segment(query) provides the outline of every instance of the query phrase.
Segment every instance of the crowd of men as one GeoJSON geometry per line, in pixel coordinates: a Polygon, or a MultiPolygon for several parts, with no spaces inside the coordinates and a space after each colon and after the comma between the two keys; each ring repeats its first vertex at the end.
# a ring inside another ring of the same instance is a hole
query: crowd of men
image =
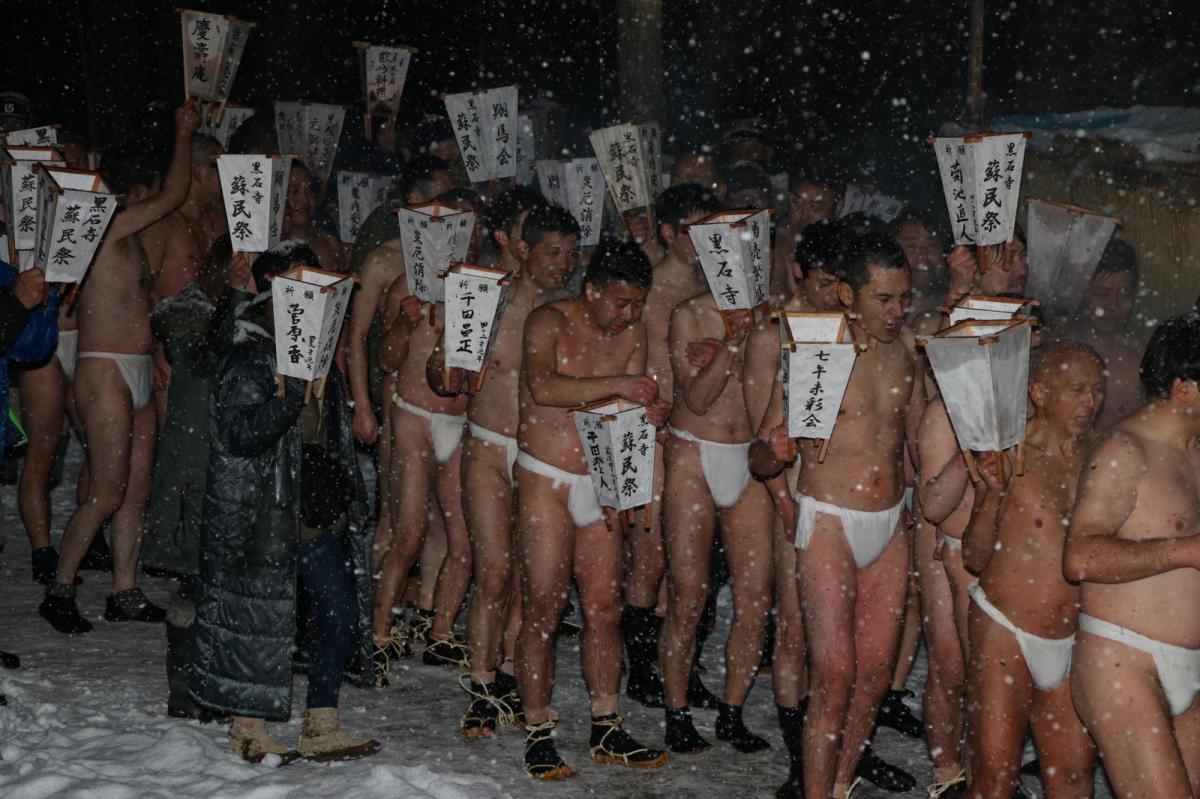
{"type": "MultiPolygon", "coordinates": [[[[385,691],[395,661],[418,656],[465,690],[461,732],[468,741],[516,730],[526,736],[523,770],[544,781],[573,775],[553,736],[557,636],[572,632],[574,587],[591,719],[589,756],[598,763],[652,769],[712,748],[693,723],[692,709],[716,710],[716,739],[750,758],[771,747],[743,721],[742,708],[760,673],[768,670],[791,771],[777,797],[847,797],[861,779],[903,793],[916,782],[869,747],[878,723],[926,740],[934,768],[930,796],[1013,797],[1023,769],[1038,772],[1048,797],[1091,796],[1098,753],[1117,796],[1194,796],[1200,788],[1200,471],[1200,316],[1189,307],[1145,336],[1133,313],[1140,273],[1132,246],[1112,240],[1074,317],[1040,319],[1032,343],[1024,452],[976,453],[968,464],[918,339],[947,326],[942,309],[969,294],[1022,298],[1030,267],[1019,230],[1005,259],[983,270],[971,247],[949,247],[934,218],[907,211],[891,222],[839,213],[842,184],[809,169],[794,170],[783,198],[773,192],[768,137],[740,125],[716,149],[679,153],[651,216],[614,217],[600,245],[583,254],[577,220],[527,185],[467,186],[451,129],[436,118],[400,135],[404,165],[388,198],[347,246],[330,233],[330,194],[301,162],[292,167],[283,245],[258,256],[232,251],[214,158],[223,148],[197,131],[200,115],[191,103],[177,109],[170,160],[130,147],[103,152],[99,167],[121,204],[78,296],[68,303],[14,279],[11,328],[33,307],[58,320],[57,352],[10,347],[27,441],[19,483],[19,511],[32,546],[32,578],[47,585],[39,612],[59,632],[82,636],[93,626],[74,598],[81,565],[111,564],[106,621],[166,623],[170,715],[230,724],[230,749],[247,760],[346,759],[374,754],[380,743],[345,733],[336,714],[343,679],[385,691]],[[824,457],[788,438],[776,321],[749,311],[719,312],[686,227],[719,209],[773,207],[772,310],[845,312],[859,353],[824,457]],[[515,274],[482,381],[445,365],[437,316],[411,295],[394,207],[437,199],[477,213],[468,260],[515,274]],[[326,392],[317,398],[295,377],[276,380],[270,278],[300,263],[355,275],[358,282],[326,392]],[[649,523],[629,524],[599,506],[571,411],[614,396],[642,406],[659,431],[649,523]],[[54,549],[49,494],[67,429],[85,445],[77,506],[54,549]],[[698,662],[723,584],[733,593],[722,687],[710,694],[698,662]],[[274,741],[265,722],[289,716],[294,665],[307,669],[307,711],[296,748],[274,741]],[[625,730],[619,704],[623,675],[628,699],[664,710],[665,732],[625,730]],[[919,721],[906,703],[905,684],[921,639],[930,660],[919,721]],[[157,608],[136,585],[142,571],[173,577],[170,606],[157,608]],[[358,463],[363,451],[374,457],[377,491],[370,495],[358,463]],[[1039,760],[1020,760],[1030,731],[1039,760]]],[[[269,114],[259,114],[232,135],[229,152],[267,153],[277,149],[269,114]]],[[[18,102],[5,130],[33,122],[18,102]]]]}

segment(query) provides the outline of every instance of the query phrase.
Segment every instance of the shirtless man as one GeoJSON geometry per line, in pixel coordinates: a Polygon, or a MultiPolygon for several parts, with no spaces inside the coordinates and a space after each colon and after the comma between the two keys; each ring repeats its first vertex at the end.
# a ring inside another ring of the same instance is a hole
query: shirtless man
{"type": "MultiPolygon", "coordinates": [[[[672,396],[673,382],[668,340],[670,316],[676,305],[706,290],[706,282],[690,237],[684,227],[719,209],[719,203],[704,187],[684,182],[667,188],[656,201],[655,212],[659,238],[667,253],[654,267],[654,280],[646,300],[644,311],[648,350],[646,374],[657,380],[662,396],[672,396]]],[[[649,707],[662,707],[662,685],[658,669],[659,628],[662,621],[656,613],[665,563],[662,535],[661,500],[665,475],[661,446],[656,446],[654,484],[655,503],[649,531],[640,525],[629,531],[626,601],[620,620],[628,664],[627,696],[649,707]]]]}
{"type": "MultiPolygon", "coordinates": [[[[512,724],[520,710],[514,673],[515,636],[519,631],[521,616],[518,578],[513,567],[513,469],[517,456],[518,403],[517,389],[524,328],[527,315],[559,294],[578,263],[578,224],[565,209],[539,204],[521,214],[520,239],[506,238],[506,244],[521,261],[520,278],[513,281],[499,325],[495,330],[492,354],[481,388],[470,397],[467,409],[469,434],[462,445],[462,493],[472,499],[464,505],[471,546],[476,590],[467,616],[467,644],[470,654],[471,683],[465,687],[474,698],[459,726],[467,738],[491,736],[500,720],[512,724]]],[[[474,376],[457,369],[450,371],[450,387],[443,383],[444,358],[439,345],[430,359],[427,376],[431,387],[440,395],[462,387],[463,378],[474,380],[474,376]]]]}
{"type": "Polygon", "coordinates": [[[341,244],[336,237],[328,232],[317,229],[313,224],[313,215],[317,204],[316,183],[310,169],[300,160],[292,160],[283,224],[285,238],[302,240],[312,248],[319,258],[321,267],[327,271],[342,272],[345,268],[345,255],[341,244]]]}
{"type": "Polygon", "coordinates": [[[636,244],[603,239],[589,262],[582,295],[544,305],[528,315],[525,327],[519,397],[516,548],[520,555],[524,616],[517,648],[517,678],[524,707],[527,735],[523,769],[535,779],[571,777],[573,771],[560,759],[552,736],[558,715],[549,707],[555,669],[555,634],[573,577],[578,586],[585,622],[582,644],[582,663],[591,703],[591,756],[596,762],[644,768],[661,766],[668,753],[643,747],[624,731],[618,711],[620,680],[620,587],[622,576],[622,534],[619,523],[610,528],[597,499],[570,410],[616,396],[645,406],[647,419],[656,426],[664,421],[669,409],[652,378],[646,375],[646,331],[639,318],[652,278],[650,264],[636,244]]]}
{"type": "MultiPolygon", "coordinates": [[[[847,797],[880,702],[887,691],[895,663],[905,599],[908,564],[908,527],[904,509],[904,450],[915,446],[916,426],[924,410],[924,387],[911,331],[903,323],[912,285],[903,251],[889,238],[870,232],[847,245],[837,291],[844,307],[859,315],[850,325],[855,338],[868,349],[857,357],[825,463],[803,459],[797,489],[797,548],[803,550],[798,569],[810,668],[810,698],[804,732],[805,796],[847,797]]],[[[787,426],[778,412],[767,415],[762,430],[770,439],[755,441],[753,458],[758,473],[768,475],[780,469],[788,455],[787,426]],[[773,472],[757,465],[773,460],[773,472]]]]}
{"type": "Polygon", "coordinates": [[[484,214],[486,225],[496,257],[489,265],[520,275],[525,260],[519,254],[523,222],[530,209],[546,202],[538,190],[532,187],[517,184],[503,191],[488,204],[484,214]]]}
{"type": "Polygon", "coordinates": [[[1099,747],[1110,783],[1118,797],[1188,797],[1200,794],[1200,710],[1195,701],[1200,682],[1200,541],[1200,458],[1200,315],[1195,313],[1163,322],[1151,337],[1140,365],[1147,403],[1118,423],[1088,456],[1072,513],[1063,560],[1066,579],[1082,582],[1080,613],[1071,673],[1073,699],[1078,714],[1099,747]]]}
{"type": "Polygon", "coordinates": [[[1142,399],[1138,368],[1144,340],[1139,337],[1132,322],[1132,313],[1137,294],[1139,274],[1137,255],[1133,247],[1122,240],[1112,239],[1102,255],[1075,319],[1068,327],[1068,335],[1090,345],[1104,358],[1108,373],[1109,391],[1097,425],[1097,430],[1106,431],[1127,415],[1140,406],[1142,399]]]}
{"type": "Polygon", "coordinates": [[[907,321],[911,324],[918,316],[928,311],[936,310],[944,300],[947,280],[943,237],[927,217],[910,209],[892,222],[891,229],[896,240],[903,250],[913,277],[913,304],[907,321]]]}
{"type": "MultiPolygon", "coordinates": [[[[376,584],[373,596],[373,635],[377,646],[388,646],[388,657],[404,656],[404,641],[394,634],[392,617],[394,605],[403,599],[394,593],[401,576],[385,569],[393,536],[390,514],[390,398],[395,389],[395,377],[389,374],[381,383],[381,396],[384,434],[381,438],[371,395],[371,368],[368,340],[373,324],[392,325],[393,318],[376,319],[388,288],[404,271],[402,244],[397,226],[394,235],[370,251],[363,260],[357,289],[352,299],[348,327],[347,359],[351,396],[354,403],[353,431],[357,440],[369,446],[379,441],[376,463],[379,477],[380,507],[373,542],[373,553],[376,584]]],[[[446,163],[434,157],[424,156],[413,159],[402,174],[396,190],[402,203],[408,205],[427,201],[453,186],[453,180],[446,163]]],[[[380,675],[377,650],[376,681],[378,687],[386,685],[386,659],[380,675]]]]}
{"type": "MultiPolygon", "coordinates": [[[[691,151],[680,154],[675,160],[671,175],[671,186],[690,183],[698,185],[719,200],[723,199],[726,192],[726,186],[720,175],[715,161],[712,155],[699,151],[691,151]]],[[[656,220],[660,225],[663,220],[656,220]]]]}
{"type": "Polygon", "coordinates": [[[722,540],[731,578],[735,613],[725,651],[726,668],[723,701],[718,704],[717,737],[745,753],[769,748],[768,741],[746,730],[741,711],[761,660],[765,625],[771,605],[771,501],[763,485],[751,479],[746,457],[753,434],[743,389],[744,344],[753,325],[751,311],[718,312],[712,292],[706,291],[678,305],[670,316],[669,354],[674,380],[670,434],[663,448],[666,474],[663,499],[669,594],[668,611],[661,632],[660,657],[663,674],[667,746],[676,753],[699,753],[711,746],[694,728],[688,698],[689,677],[696,657],[696,629],[709,594],[711,549],[718,515],[722,540]]]}
{"type": "Polygon", "coordinates": [[[80,352],[76,372],[75,388],[90,473],[87,495],[66,525],[56,579],[49,586],[38,611],[59,631],[70,634],[88,632],[92,625],[80,614],[74,599],[76,571],[91,541],[107,518],[112,517],[114,565],[112,591],[106,602],[105,620],[163,622],[165,611],[151,604],[135,585],[144,511],[149,496],[155,436],[151,389],[150,275],[138,233],[179,206],[186,198],[190,181],[191,139],[200,122],[194,101],[176,111],[176,134],[172,160],[161,190],[153,194],[144,186],[114,186],[122,202],[107,231],[78,302],[80,352]]]}
{"type": "Polygon", "coordinates": [[[997,799],[1009,799],[1019,782],[1022,750],[1027,726],[1032,726],[1045,795],[1050,798],[1092,796],[1095,748],[1072,706],[1069,673],[1080,589],[1063,578],[1062,555],[1066,529],[1091,428],[1103,402],[1105,386],[1103,361],[1087,346],[1061,340],[1040,349],[1031,360],[1029,396],[1035,412],[1026,424],[1024,474],[1015,476],[1012,458],[1004,453],[984,453],[977,458],[982,484],[976,487],[973,512],[963,540],[962,556],[967,569],[980,578],[970,589],[969,630],[970,647],[967,674],[970,787],[962,786],[958,795],[997,799]]]}
{"type": "MultiPolygon", "coordinates": [[[[790,756],[789,780],[776,791],[776,799],[803,799],[803,721],[807,706],[807,670],[803,623],[796,575],[797,553],[794,542],[795,521],[793,496],[800,469],[794,465],[766,482],[777,512],[774,519],[772,544],[777,621],[772,673],[772,685],[781,731],[790,756]]],[[[836,291],[838,265],[846,240],[841,229],[827,222],[818,222],[806,227],[796,247],[792,263],[794,280],[799,289],[786,301],[773,310],[809,312],[840,312],[842,307],[836,291]]],[[[780,364],[780,337],[776,324],[763,320],[750,335],[746,347],[744,383],[747,410],[753,429],[758,430],[768,413],[780,364]]]]}

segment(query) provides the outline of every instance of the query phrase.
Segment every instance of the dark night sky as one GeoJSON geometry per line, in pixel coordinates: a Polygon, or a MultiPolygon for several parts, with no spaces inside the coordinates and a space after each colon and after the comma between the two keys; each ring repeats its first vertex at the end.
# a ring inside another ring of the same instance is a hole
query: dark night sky
{"type": "MultiPolygon", "coordinates": [[[[774,126],[786,160],[880,168],[880,183],[887,185],[887,162],[925,153],[924,139],[942,122],[961,115],[965,82],[967,0],[856,0],[844,2],[753,2],[749,0],[664,0],[665,134],[683,144],[714,143],[730,119],[760,114],[774,126]]],[[[617,120],[616,45],[618,22],[615,0],[465,0],[425,3],[367,0],[352,4],[313,0],[191,0],[190,7],[233,14],[258,22],[234,86],[234,100],[261,104],[277,98],[354,103],[360,92],[352,40],[409,45],[418,49],[405,91],[404,106],[414,111],[441,111],[438,93],[518,81],[525,99],[535,93],[554,98],[578,130],[617,120]]],[[[1195,0],[1011,0],[988,0],[985,84],[989,114],[1076,110],[1104,105],[1200,105],[1200,16],[1195,0]]],[[[59,121],[87,133],[91,119],[98,145],[122,137],[132,112],[154,100],[176,103],[182,97],[178,16],[173,2],[74,0],[32,4],[0,0],[6,32],[1,86],[29,93],[40,121],[59,121]],[[92,55],[86,80],[81,51],[86,36],[92,55]],[[89,118],[87,80],[91,79],[93,107],[89,118]]],[[[563,143],[579,152],[583,139],[569,134],[563,143]]]]}

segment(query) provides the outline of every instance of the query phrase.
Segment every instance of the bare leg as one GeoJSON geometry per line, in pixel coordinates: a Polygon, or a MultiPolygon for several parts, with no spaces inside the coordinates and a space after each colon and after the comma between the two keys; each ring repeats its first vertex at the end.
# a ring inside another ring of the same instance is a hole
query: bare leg
{"type": "Polygon", "coordinates": [[[556,632],[570,586],[573,568],[576,529],[566,506],[567,488],[554,489],[551,481],[517,466],[515,470],[517,493],[516,546],[520,557],[524,606],[524,616],[517,644],[516,675],[528,725],[537,725],[550,720],[549,706],[553,683],[556,632]]]}
{"type": "Polygon", "coordinates": [[[128,484],[121,507],[112,515],[113,594],[133,588],[137,580],[137,568],[143,532],[145,512],[152,486],[152,473],[157,427],[155,406],[151,403],[133,414],[133,439],[130,459],[128,484]]]}
{"type": "Polygon", "coordinates": [[[1047,692],[1035,691],[1032,704],[1031,723],[1041,769],[1041,777],[1047,799],[1076,799],[1093,796],[1096,759],[1095,745],[1080,721],[1071,699],[1070,682],[1069,677],[1055,688],[1047,692]]]}
{"type": "Polygon", "coordinates": [[[471,581],[472,554],[463,511],[461,477],[462,448],[460,446],[447,462],[439,466],[437,478],[436,492],[446,533],[447,551],[437,578],[434,596],[434,606],[435,614],[430,634],[441,637],[450,635],[471,581]]]}
{"type": "Polygon", "coordinates": [[[1200,704],[1193,703],[1192,707],[1179,716],[1174,718],[1174,729],[1176,738],[1188,773],[1193,795],[1200,794],[1200,704]]]}
{"type": "Polygon", "coordinates": [[[445,521],[435,503],[431,501],[430,505],[424,542],[420,552],[418,564],[419,578],[417,606],[423,610],[432,611],[435,606],[435,595],[438,578],[448,551],[447,531],[445,521]]]}
{"type": "Polygon", "coordinates": [[[853,781],[861,755],[861,749],[868,740],[874,725],[880,702],[886,694],[894,670],[901,629],[904,599],[907,589],[910,551],[907,521],[902,515],[892,540],[878,560],[858,572],[854,625],[854,644],[857,667],[852,697],[845,721],[842,750],[838,767],[838,782],[848,784],[853,781]]]}
{"type": "Polygon", "coordinates": [[[65,401],[65,378],[57,357],[51,357],[44,366],[15,370],[22,397],[21,414],[29,440],[20,477],[18,499],[20,516],[33,549],[51,546],[50,534],[51,524],[49,496],[51,475],[56,454],[62,438],[65,401]]]}
{"type": "Polygon", "coordinates": [[[969,611],[969,629],[972,646],[967,679],[967,705],[971,787],[970,795],[988,799],[1010,799],[1018,780],[1024,736],[1029,722],[1034,690],[1029,672],[1013,634],[999,625],[974,605],[969,611]]]}
{"type": "Polygon", "coordinates": [[[906,588],[905,609],[902,624],[902,633],[897,661],[894,671],[890,690],[899,692],[904,690],[919,648],[922,632],[920,620],[919,593],[915,573],[910,573],[906,588]]]}
{"type": "Polygon", "coordinates": [[[772,571],[772,509],[767,491],[761,483],[753,480],[735,506],[722,512],[721,533],[730,574],[734,608],[734,614],[726,648],[726,672],[724,698],[726,704],[739,707],[743,705],[755,678],[762,656],[763,634],[771,603],[772,571]]]}
{"type": "Polygon", "coordinates": [[[798,557],[800,595],[806,633],[810,673],[809,705],[804,730],[805,796],[829,797],[834,786],[843,730],[855,681],[855,608],[858,586],[856,566],[837,519],[823,514],[816,514],[813,534],[808,546],[798,557]]]}
{"type": "Polygon", "coordinates": [[[1098,745],[1110,783],[1119,799],[1192,796],[1192,787],[1182,753],[1174,735],[1164,734],[1174,728],[1152,657],[1122,644],[1080,631],[1074,648],[1071,678],[1072,697],[1080,718],[1098,745]],[[1114,683],[1120,683],[1121,691],[1113,690],[1114,683]]]}
{"type": "Polygon", "coordinates": [[[646,530],[644,525],[634,525],[628,536],[629,555],[628,578],[625,595],[626,604],[640,608],[653,608],[657,603],[659,589],[665,570],[666,559],[662,535],[662,500],[665,480],[662,447],[655,447],[655,465],[653,495],[657,498],[651,508],[650,530],[646,530]]]}
{"type": "MultiPolygon", "coordinates": [[[[915,570],[919,583],[919,597],[928,656],[928,672],[923,693],[923,716],[928,747],[937,778],[949,779],[961,769],[960,744],[963,726],[962,702],[965,686],[965,672],[962,648],[955,621],[955,603],[944,560],[934,560],[936,527],[921,519],[914,529],[914,546],[915,570]]],[[[948,548],[943,546],[943,558],[948,548]]]]}
{"type": "Polygon", "coordinates": [[[106,520],[122,506],[128,484],[134,429],[134,415],[129,391],[115,363],[101,358],[80,359],[77,366],[75,384],[84,437],[86,442],[89,477],[85,496],[68,522],[63,535],[56,581],[64,585],[72,585],[79,566],[97,532],[106,520]]]}
{"type": "Polygon", "coordinates": [[[582,638],[583,672],[588,685],[593,716],[601,716],[617,712],[617,697],[620,685],[621,653],[622,645],[619,628],[619,620],[621,609],[622,543],[620,531],[610,532],[602,520],[578,531],[574,550],[574,567],[585,623],[582,638]]]}
{"type": "Polygon", "coordinates": [[[501,658],[501,646],[513,585],[512,515],[513,489],[508,477],[504,450],[468,436],[463,446],[462,467],[463,492],[472,498],[463,507],[467,521],[472,551],[476,589],[468,611],[467,624],[467,643],[470,653],[471,671],[481,683],[491,682],[501,658]]]}
{"type": "Polygon", "coordinates": [[[794,545],[794,531],[784,529],[781,519],[775,518],[774,523],[775,598],[778,615],[773,669],[771,677],[775,701],[780,707],[797,708],[808,691],[808,681],[803,622],[797,580],[797,560],[799,552],[794,545]]]}
{"type": "Polygon", "coordinates": [[[381,578],[381,587],[391,585],[395,586],[392,596],[384,607],[389,608],[403,601],[409,572],[422,550],[427,535],[430,514],[429,501],[433,486],[435,466],[428,421],[396,407],[391,410],[393,481],[389,494],[391,502],[391,517],[394,533],[392,550],[396,554],[389,553],[384,574],[381,578]]]}
{"type": "Polygon", "coordinates": [[[687,706],[687,685],[695,654],[696,629],[707,600],[712,540],[714,532],[716,510],[702,474],[697,445],[670,437],[664,447],[666,473],[664,493],[664,524],[669,592],[668,611],[660,633],[660,660],[663,679],[665,703],[668,708],[680,709],[687,706]]]}

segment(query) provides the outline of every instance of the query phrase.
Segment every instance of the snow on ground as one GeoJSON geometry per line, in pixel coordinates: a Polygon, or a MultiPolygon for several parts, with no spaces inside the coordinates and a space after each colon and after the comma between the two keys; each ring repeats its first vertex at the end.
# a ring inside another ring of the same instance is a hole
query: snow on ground
{"type": "MultiPolygon", "coordinates": [[[[787,775],[787,756],[777,726],[769,676],[761,676],[746,705],[747,726],[771,740],[770,751],[744,756],[714,739],[714,711],[695,711],[698,729],[716,744],[707,754],[676,757],[662,769],[643,771],[596,765],[587,756],[588,714],[576,640],[560,640],[555,706],[561,714],[559,749],[578,776],[566,782],[538,785],[522,773],[523,735],[509,728],[491,740],[467,743],[456,732],[467,697],[457,686],[457,672],[410,660],[393,669],[393,686],[383,692],[344,686],[341,701],[343,725],[350,733],[374,736],[384,744],[379,755],[354,763],[326,765],[302,763],[283,768],[247,765],[225,749],[225,728],[169,719],[165,714],[165,635],[161,626],[108,624],[101,619],[108,575],[86,571],[79,593],[80,608],[97,626],[91,634],[71,639],[55,632],[35,613],[42,589],[30,580],[29,547],[16,514],[14,488],[0,489],[0,528],[7,532],[7,547],[0,558],[0,648],[21,656],[21,670],[0,672],[0,693],[8,694],[9,707],[0,707],[0,798],[77,797],[89,799],[169,798],[276,799],[304,797],[474,799],[511,796],[553,799],[602,795],[608,797],[770,797],[787,775]]],[[[932,773],[922,744],[885,729],[876,736],[875,746],[884,758],[913,772],[920,786],[909,796],[922,796],[932,773]]],[[[662,745],[662,713],[625,702],[627,729],[646,744],[662,745]]],[[[718,628],[705,651],[709,687],[719,691],[720,655],[730,617],[728,594],[723,595],[718,628]]],[[[80,451],[72,444],[65,483],[54,491],[55,527],[60,531],[72,507],[80,451]]],[[[305,679],[297,676],[293,721],[270,726],[284,744],[298,740],[305,679]]],[[[144,578],[144,586],[155,600],[164,600],[162,581],[144,578]]],[[[917,663],[910,685],[918,689],[925,671],[923,659],[917,663]]],[[[878,797],[890,795],[869,787],[855,797],[878,797]]]]}

